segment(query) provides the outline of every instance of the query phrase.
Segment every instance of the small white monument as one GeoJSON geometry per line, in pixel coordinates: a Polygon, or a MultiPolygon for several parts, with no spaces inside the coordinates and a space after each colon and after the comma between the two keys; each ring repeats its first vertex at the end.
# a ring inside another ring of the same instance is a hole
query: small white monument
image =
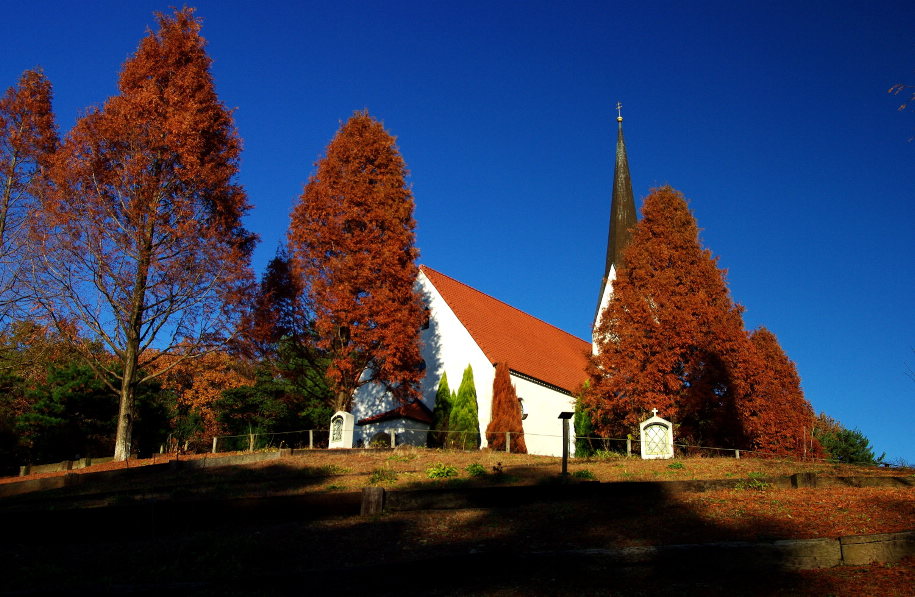
{"type": "Polygon", "coordinates": [[[330,424],[330,434],[328,448],[353,448],[354,423],[354,416],[348,412],[338,411],[331,417],[330,424]]]}
{"type": "Polygon", "coordinates": [[[668,459],[673,458],[673,434],[671,422],[657,416],[658,409],[652,409],[653,416],[640,424],[641,448],[641,458],[646,459],[668,459]]]}

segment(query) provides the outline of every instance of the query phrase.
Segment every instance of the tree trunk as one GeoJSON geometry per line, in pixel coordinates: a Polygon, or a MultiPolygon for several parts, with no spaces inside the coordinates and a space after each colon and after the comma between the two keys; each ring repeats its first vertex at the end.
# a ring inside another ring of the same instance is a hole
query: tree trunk
{"type": "Polygon", "coordinates": [[[349,395],[345,389],[341,389],[337,391],[334,402],[333,407],[335,411],[345,411],[349,413],[350,399],[349,395]]]}
{"type": "Polygon", "coordinates": [[[115,445],[114,460],[119,461],[129,459],[131,451],[132,432],[135,407],[135,390],[133,379],[136,375],[136,356],[134,351],[134,363],[125,363],[124,375],[122,381],[115,445]]]}
{"type": "Polygon", "coordinates": [[[116,460],[126,460],[131,452],[132,431],[135,414],[135,392],[139,374],[140,340],[142,332],[142,321],[145,308],[145,298],[152,252],[152,241],[154,225],[154,213],[150,218],[139,243],[140,249],[131,300],[126,332],[126,344],[123,356],[123,369],[114,458],[116,460]]]}

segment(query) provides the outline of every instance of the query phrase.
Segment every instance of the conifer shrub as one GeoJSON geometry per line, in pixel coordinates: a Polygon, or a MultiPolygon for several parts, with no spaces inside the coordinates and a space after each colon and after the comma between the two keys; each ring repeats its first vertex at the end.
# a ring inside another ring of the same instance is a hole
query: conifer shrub
{"type": "Polygon", "coordinates": [[[449,416],[449,435],[446,445],[451,448],[470,449],[478,449],[480,445],[478,405],[472,368],[469,364],[463,374],[462,380],[460,385],[449,416]]]}
{"type": "Polygon", "coordinates": [[[446,372],[443,372],[436,394],[433,410],[433,421],[428,438],[428,444],[430,448],[441,448],[446,446],[449,435],[450,416],[455,398],[455,394],[449,388],[446,372]]]}
{"type": "Polygon", "coordinates": [[[580,399],[576,401],[576,406],[573,421],[575,436],[576,436],[574,457],[578,458],[586,458],[595,454],[599,448],[595,444],[595,431],[589,414],[586,408],[580,399]]]}

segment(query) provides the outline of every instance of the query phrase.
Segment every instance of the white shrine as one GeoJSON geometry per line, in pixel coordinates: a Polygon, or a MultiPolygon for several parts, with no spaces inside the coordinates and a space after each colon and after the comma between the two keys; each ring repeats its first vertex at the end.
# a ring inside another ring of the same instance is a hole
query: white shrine
{"type": "Polygon", "coordinates": [[[671,422],[657,416],[658,409],[652,409],[653,416],[640,424],[641,454],[642,459],[668,459],[673,458],[673,427],[671,422]]]}

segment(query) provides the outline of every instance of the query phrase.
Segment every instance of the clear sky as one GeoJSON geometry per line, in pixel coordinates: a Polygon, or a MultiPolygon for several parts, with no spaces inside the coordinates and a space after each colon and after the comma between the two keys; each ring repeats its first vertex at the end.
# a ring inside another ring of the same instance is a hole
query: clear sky
{"type": "MultiPolygon", "coordinates": [[[[262,238],[253,263],[259,274],[285,235],[290,208],[340,122],[365,107],[395,135],[412,174],[421,262],[583,338],[588,338],[601,280],[606,245],[616,123],[615,103],[620,100],[637,206],[652,187],[669,183],[689,197],[705,243],[720,259],[735,299],[745,306],[747,327],[769,326],[796,364],[813,407],[863,431],[887,457],[915,463],[915,258],[915,111],[897,112],[900,99],[886,94],[892,83],[915,83],[915,2],[905,1],[629,2],[481,1],[287,2],[197,1],[220,98],[233,109],[245,145],[240,178],[255,206],[246,224],[262,238]]],[[[0,86],[10,86],[26,68],[42,66],[54,85],[55,109],[64,132],[81,111],[115,93],[119,68],[168,2],[98,0],[88,1],[7,2],[0,25],[0,86]]]]}

